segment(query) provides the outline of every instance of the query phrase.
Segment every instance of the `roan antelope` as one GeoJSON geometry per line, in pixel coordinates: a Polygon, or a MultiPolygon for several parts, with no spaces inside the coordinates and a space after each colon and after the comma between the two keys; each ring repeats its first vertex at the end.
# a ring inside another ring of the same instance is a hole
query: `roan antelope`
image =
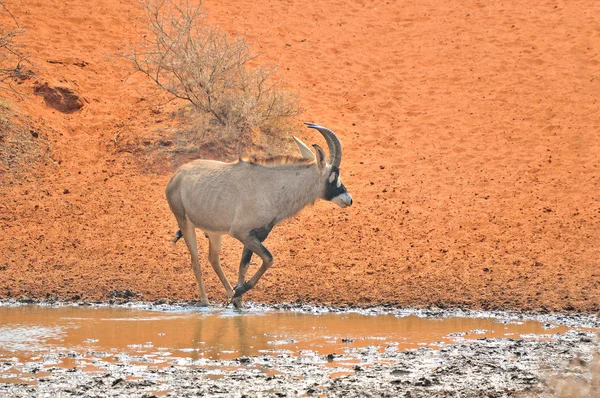
{"type": "Polygon", "coordinates": [[[329,163],[322,148],[315,144],[316,156],[301,140],[294,138],[304,158],[277,157],[264,160],[244,159],[231,163],[208,160],[195,160],[180,167],[168,183],[166,194],[169,205],[180,227],[173,240],[174,244],[183,236],[191,255],[191,261],[200,290],[200,298],[203,305],[208,305],[208,299],[205,292],[199,264],[195,228],[201,229],[209,240],[209,261],[225,288],[229,299],[239,308],[242,303],[242,295],[254,287],[265,272],[273,263],[273,256],[262,243],[276,224],[285,219],[293,216],[306,206],[320,199],[331,201],[343,208],[352,205],[352,198],[341,181],[339,169],[342,157],[341,142],[331,130],[312,123],[306,123],[308,127],[318,130],[326,140],[329,148],[329,163]],[[243,243],[244,247],[239,268],[238,284],[232,288],[221,267],[219,256],[222,238],[227,233],[243,243]],[[247,282],[245,278],[253,253],[262,258],[262,265],[247,282]]]}

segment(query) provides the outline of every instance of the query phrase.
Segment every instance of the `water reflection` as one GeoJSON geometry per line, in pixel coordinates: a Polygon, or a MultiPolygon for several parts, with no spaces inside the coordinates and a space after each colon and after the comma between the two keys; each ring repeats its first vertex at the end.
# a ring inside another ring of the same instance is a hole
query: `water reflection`
{"type": "MultiPolygon", "coordinates": [[[[459,318],[430,319],[413,316],[399,318],[392,315],[367,316],[355,313],[314,315],[280,311],[261,312],[251,311],[241,313],[230,310],[210,310],[202,309],[172,312],[145,311],[137,309],[102,307],[55,307],[24,306],[20,307],[0,307],[0,359],[15,356],[23,360],[40,351],[57,352],[128,354],[138,356],[148,354],[188,358],[192,360],[207,359],[233,359],[239,357],[286,352],[295,355],[305,349],[322,355],[335,352],[340,353],[349,348],[371,345],[392,346],[402,349],[414,348],[452,339],[452,335],[463,335],[467,338],[498,337],[516,337],[549,333],[540,322],[529,321],[519,324],[505,324],[489,319],[459,318]]],[[[560,326],[551,333],[564,332],[568,329],[560,326]]]]}

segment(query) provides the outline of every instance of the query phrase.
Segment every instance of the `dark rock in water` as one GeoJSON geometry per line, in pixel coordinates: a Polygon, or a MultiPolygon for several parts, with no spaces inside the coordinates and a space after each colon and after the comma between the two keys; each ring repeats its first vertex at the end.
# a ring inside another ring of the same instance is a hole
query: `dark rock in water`
{"type": "Polygon", "coordinates": [[[26,304],[32,304],[36,301],[26,296],[22,296],[19,300],[19,302],[26,304]]]}
{"type": "Polygon", "coordinates": [[[428,387],[431,386],[433,384],[431,380],[427,378],[421,377],[421,378],[413,384],[416,386],[428,387]]]}
{"type": "Polygon", "coordinates": [[[126,290],[116,290],[112,291],[108,294],[108,298],[127,299],[135,298],[140,296],[140,294],[136,292],[129,289],[124,289],[126,290]]]}
{"type": "Polygon", "coordinates": [[[125,382],[126,381],[122,378],[117,378],[112,382],[111,387],[115,387],[121,384],[124,384],[125,382]]]}
{"type": "Polygon", "coordinates": [[[390,374],[393,376],[407,375],[410,374],[410,371],[401,369],[394,369],[390,374]]]}

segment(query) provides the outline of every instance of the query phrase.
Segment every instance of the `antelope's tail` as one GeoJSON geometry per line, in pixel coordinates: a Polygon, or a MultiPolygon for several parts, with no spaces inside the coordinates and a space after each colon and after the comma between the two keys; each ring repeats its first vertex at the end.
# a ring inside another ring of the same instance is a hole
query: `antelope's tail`
{"type": "Polygon", "coordinates": [[[172,240],[173,244],[176,244],[177,242],[183,235],[181,231],[181,229],[178,229],[173,239],[172,240]]]}

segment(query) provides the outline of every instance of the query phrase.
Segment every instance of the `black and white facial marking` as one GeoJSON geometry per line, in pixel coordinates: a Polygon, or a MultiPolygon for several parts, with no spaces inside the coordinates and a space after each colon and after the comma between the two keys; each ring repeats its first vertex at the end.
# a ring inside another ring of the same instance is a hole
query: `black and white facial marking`
{"type": "Polygon", "coordinates": [[[331,170],[329,176],[327,180],[324,197],[325,200],[331,201],[341,207],[344,208],[352,205],[352,197],[348,192],[345,187],[341,182],[341,177],[339,168],[335,166],[331,166],[331,170]]]}

